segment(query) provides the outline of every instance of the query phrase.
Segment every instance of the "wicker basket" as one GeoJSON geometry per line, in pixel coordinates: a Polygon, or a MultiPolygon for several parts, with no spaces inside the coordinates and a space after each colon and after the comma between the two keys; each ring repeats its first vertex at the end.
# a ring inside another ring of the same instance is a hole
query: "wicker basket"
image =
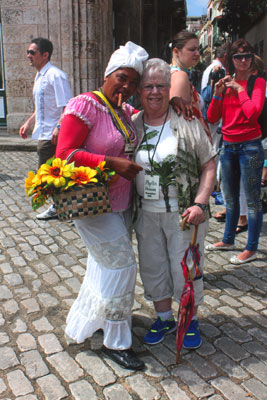
{"type": "Polygon", "coordinates": [[[95,183],[97,184],[86,186],[74,187],[61,193],[54,195],[53,194],[53,198],[58,216],[59,220],[63,221],[95,216],[104,213],[108,213],[112,211],[110,205],[108,195],[107,185],[103,183],[95,183]]]}

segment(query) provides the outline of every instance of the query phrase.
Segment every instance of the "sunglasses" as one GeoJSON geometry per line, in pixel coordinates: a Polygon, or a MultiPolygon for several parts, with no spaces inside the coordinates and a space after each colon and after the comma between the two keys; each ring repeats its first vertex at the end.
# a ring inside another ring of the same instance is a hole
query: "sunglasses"
{"type": "Polygon", "coordinates": [[[245,61],[251,60],[253,58],[253,54],[251,53],[248,53],[244,54],[234,54],[232,57],[234,60],[241,61],[244,59],[245,59],[245,61]]]}
{"type": "Polygon", "coordinates": [[[33,56],[36,54],[36,51],[32,50],[27,50],[27,55],[29,55],[29,54],[33,56]]]}

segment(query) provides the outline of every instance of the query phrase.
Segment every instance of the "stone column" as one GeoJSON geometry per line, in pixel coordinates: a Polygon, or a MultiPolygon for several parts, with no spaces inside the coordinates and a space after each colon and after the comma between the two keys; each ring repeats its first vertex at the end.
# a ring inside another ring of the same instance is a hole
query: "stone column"
{"type": "Polygon", "coordinates": [[[32,98],[32,90],[34,78],[37,71],[29,65],[26,56],[26,51],[31,39],[37,37],[47,37],[54,44],[54,51],[51,59],[52,63],[56,65],[67,73],[69,78],[74,95],[94,89],[101,83],[105,66],[112,51],[112,0],[1,0],[0,8],[3,38],[3,47],[7,102],[7,128],[9,133],[17,134],[20,126],[34,110],[32,98]]]}

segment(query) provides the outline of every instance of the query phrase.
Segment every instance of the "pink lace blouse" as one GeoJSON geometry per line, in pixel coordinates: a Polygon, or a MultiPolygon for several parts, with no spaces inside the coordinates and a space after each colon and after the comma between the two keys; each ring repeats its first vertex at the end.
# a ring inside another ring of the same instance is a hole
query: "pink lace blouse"
{"type": "MultiPolygon", "coordinates": [[[[82,148],[92,154],[80,152],[75,153],[72,159],[77,165],[81,165],[81,157],[86,155],[88,162],[84,156],[82,165],[94,166],[96,160],[100,161],[104,159],[105,155],[125,158],[129,159],[129,156],[124,153],[125,143],[122,134],[118,131],[113,122],[107,107],[99,103],[91,93],[84,93],[70,100],[65,109],[65,115],[71,115],[83,122],[82,127],[82,132],[72,128],[71,118],[64,118],[60,132],[56,155],[59,157],[64,158],[76,148],[82,148]],[[85,139],[81,144],[81,133],[85,139]],[[96,158],[94,155],[100,155],[96,158]],[[83,133],[86,129],[86,134],[83,133]]],[[[110,203],[113,211],[122,211],[128,208],[131,204],[132,192],[132,183],[117,174],[117,179],[110,185],[109,192],[110,203]]],[[[135,129],[131,121],[131,116],[135,110],[130,105],[125,104],[123,109],[124,115],[128,123],[135,132],[135,129]]],[[[137,137],[134,144],[137,145],[137,137]]],[[[119,116],[119,112],[115,110],[119,116]]]]}

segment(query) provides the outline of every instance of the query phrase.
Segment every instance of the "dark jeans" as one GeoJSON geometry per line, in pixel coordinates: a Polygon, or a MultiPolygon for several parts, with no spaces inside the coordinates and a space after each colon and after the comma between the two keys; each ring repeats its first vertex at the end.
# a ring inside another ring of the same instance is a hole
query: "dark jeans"
{"type": "Polygon", "coordinates": [[[55,154],[56,149],[56,145],[52,144],[51,140],[38,140],[37,151],[39,158],[39,167],[55,154]]]}
{"type": "Polygon", "coordinates": [[[246,250],[253,251],[257,251],[259,237],[261,230],[263,217],[262,204],[260,196],[261,192],[261,178],[264,160],[264,153],[260,139],[234,144],[224,141],[220,152],[220,156],[222,175],[222,179],[226,204],[226,221],[224,235],[222,241],[228,244],[234,244],[235,233],[238,222],[240,210],[239,203],[240,181],[240,175],[243,182],[248,208],[248,238],[246,250]]]}

